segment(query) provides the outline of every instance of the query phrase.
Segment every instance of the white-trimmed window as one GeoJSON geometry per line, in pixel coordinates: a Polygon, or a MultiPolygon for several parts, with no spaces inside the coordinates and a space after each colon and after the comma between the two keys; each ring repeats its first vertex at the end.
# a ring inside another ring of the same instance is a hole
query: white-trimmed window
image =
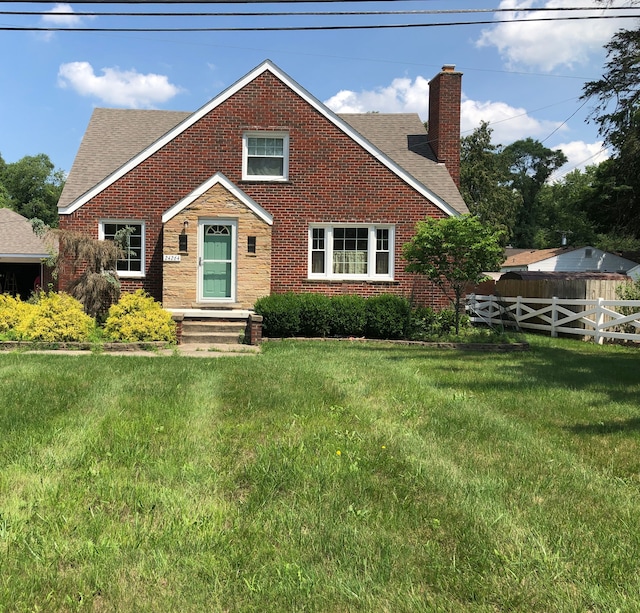
{"type": "Polygon", "coordinates": [[[243,180],[282,181],[288,179],[289,144],[289,135],[285,132],[246,132],[243,136],[243,180]]]}
{"type": "Polygon", "coordinates": [[[350,224],[340,225],[312,224],[309,229],[309,278],[369,280],[392,280],[394,272],[394,227],[389,225],[366,225],[350,224]]]}
{"type": "Polygon", "coordinates": [[[130,229],[130,231],[125,233],[126,238],[125,253],[124,257],[117,261],[116,269],[120,277],[143,277],[145,266],[145,226],[144,222],[136,221],[114,220],[105,220],[100,222],[99,231],[99,238],[102,240],[114,240],[118,232],[130,229]]]}

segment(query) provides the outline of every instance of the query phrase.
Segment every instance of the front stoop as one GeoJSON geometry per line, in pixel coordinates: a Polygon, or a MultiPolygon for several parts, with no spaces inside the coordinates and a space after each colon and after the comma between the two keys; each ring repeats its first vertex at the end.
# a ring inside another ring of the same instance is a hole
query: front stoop
{"type": "Polygon", "coordinates": [[[246,321],[228,321],[215,319],[210,320],[184,319],[182,323],[182,335],[181,344],[238,344],[244,342],[246,327],[246,321]]]}
{"type": "Polygon", "coordinates": [[[240,344],[259,345],[262,340],[262,317],[250,311],[235,309],[174,309],[168,309],[178,325],[178,343],[193,345],[235,345],[240,344]]]}

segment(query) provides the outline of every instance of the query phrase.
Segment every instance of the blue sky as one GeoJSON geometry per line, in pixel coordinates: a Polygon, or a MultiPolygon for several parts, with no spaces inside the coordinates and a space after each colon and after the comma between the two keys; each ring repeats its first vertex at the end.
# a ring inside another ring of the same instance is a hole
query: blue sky
{"type": "Polygon", "coordinates": [[[617,29],[638,27],[635,19],[516,22],[513,18],[542,15],[522,8],[594,7],[589,11],[571,12],[571,16],[603,14],[603,4],[592,0],[440,0],[413,1],[250,4],[192,4],[168,5],[0,3],[1,11],[42,11],[47,15],[0,15],[0,26],[64,27],[60,32],[0,31],[0,153],[7,163],[28,155],[47,153],[57,168],[69,171],[93,108],[104,107],[196,110],[268,57],[297,82],[337,112],[417,112],[425,120],[427,115],[428,82],[444,64],[454,64],[463,75],[462,134],[469,134],[483,119],[491,123],[495,143],[506,145],[520,138],[534,137],[552,149],[562,148],[571,161],[561,172],[606,158],[596,126],[585,121],[592,104],[579,100],[584,81],[601,77],[605,60],[604,46],[617,29]],[[262,27],[266,26],[436,23],[496,19],[511,20],[505,23],[388,29],[305,31],[197,32],[73,32],[72,27],[262,27]],[[413,11],[480,8],[513,10],[478,14],[272,17],[131,17],[79,16],[78,12],[187,12],[413,11]]]}

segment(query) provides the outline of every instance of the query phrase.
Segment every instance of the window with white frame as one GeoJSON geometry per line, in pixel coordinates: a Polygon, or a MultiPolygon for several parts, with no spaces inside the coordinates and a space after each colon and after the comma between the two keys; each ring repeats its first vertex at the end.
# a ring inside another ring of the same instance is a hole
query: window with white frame
{"type": "Polygon", "coordinates": [[[107,220],[100,222],[99,236],[101,240],[116,240],[116,237],[123,239],[124,256],[116,262],[116,268],[118,275],[122,277],[144,277],[145,250],[145,240],[144,223],[139,221],[107,220]]]}
{"type": "Polygon", "coordinates": [[[309,278],[381,280],[391,280],[393,276],[393,261],[394,227],[386,225],[314,225],[309,227],[309,278]]]}
{"type": "Polygon", "coordinates": [[[282,181],[288,179],[289,137],[286,132],[246,132],[243,138],[243,179],[248,180],[282,181]]]}

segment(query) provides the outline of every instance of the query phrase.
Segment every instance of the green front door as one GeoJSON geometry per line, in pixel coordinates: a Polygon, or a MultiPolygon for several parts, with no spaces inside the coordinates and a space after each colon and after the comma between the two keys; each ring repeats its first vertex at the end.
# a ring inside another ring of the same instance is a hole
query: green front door
{"type": "Polygon", "coordinates": [[[231,299],[233,295],[233,226],[225,224],[203,224],[202,272],[202,295],[204,299],[231,299]]]}

